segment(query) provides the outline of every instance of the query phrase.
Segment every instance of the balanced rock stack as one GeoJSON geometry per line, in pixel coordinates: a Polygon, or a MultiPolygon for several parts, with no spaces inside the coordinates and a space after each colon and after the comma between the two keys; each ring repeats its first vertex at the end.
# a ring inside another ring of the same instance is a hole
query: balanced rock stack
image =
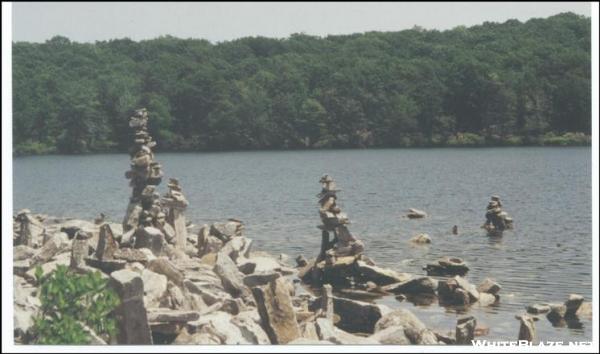
{"type": "Polygon", "coordinates": [[[135,130],[135,136],[134,145],[130,151],[131,163],[131,169],[124,174],[130,181],[132,192],[123,225],[123,235],[121,243],[136,248],[149,248],[155,256],[159,256],[172,253],[172,248],[168,243],[175,244],[175,250],[181,250],[180,255],[185,252],[187,239],[186,222],[183,212],[187,208],[188,204],[177,179],[171,178],[168,185],[169,190],[162,199],[156,188],[162,180],[163,174],[160,164],[154,160],[152,149],[156,144],[148,133],[148,114],[146,109],[138,109],[130,119],[129,126],[135,130]]]}
{"type": "Polygon", "coordinates": [[[186,222],[184,212],[189,203],[183,194],[178,180],[170,177],[168,185],[169,190],[161,201],[162,205],[167,209],[167,223],[173,226],[175,235],[174,243],[176,248],[185,251],[187,237],[186,222]]]}
{"type": "Polygon", "coordinates": [[[320,208],[319,212],[322,222],[318,227],[322,230],[321,250],[317,258],[303,265],[299,272],[299,277],[305,282],[317,286],[324,284],[330,284],[337,288],[353,288],[353,291],[371,291],[372,287],[366,286],[369,281],[379,286],[398,282],[406,279],[401,275],[391,270],[379,268],[364,254],[364,244],[350,233],[347,226],[349,222],[347,215],[343,213],[337,203],[337,190],[334,180],[328,175],[324,175],[320,180],[322,191],[318,195],[320,208]],[[334,238],[329,239],[332,233],[334,238]]]}
{"type": "Polygon", "coordinates": [[[337,191],[335,181],[328,175],[324,175],[319,181],[322,185],[322,191],[317,196],[319,199],[319,214],[323,224],[318,226],[322,231],[322,237],[321,252],[319,256],[319,260],[326,259],[328,264],[334,263],[337,257],[360,255],[364,250],[364,244],[350,233],[346,225],[350,223],[346,214],[342,212],[337,203],[337,191]],[[330,232],[333,233],[333,240],[330,241],[330,232]]]}
{"type": "Polygon", "coordinates": [[[502,204],[499,196],[493,195],[490,202],[488,204],[486,212],[486,221],[483,226],[490,234],[499,233],[507,229],[513,229],[513,219],[509,217],[507,213],[502,210],[502,204]]]}
{"type": "Polygon", "coordinates": [[[124,174],[129,181],[132,188],[132,194],[123,223],[123,228],[124,232],[134,229],[141,225],[152,226],[154,219],[158,218],[160,209],[159,202],[160,197],[155,190],[156,186],[161,182],[163,176],[160,164],[154,160],[154,156],[152,149],[156,144],[148,133],[147,125],[148,121],[148,114],[146,109],[140,109],[135,111],[134,115],[130,118],[129,125],[135,132],[134,146],[130,149],[131,169],[124,174]]]}

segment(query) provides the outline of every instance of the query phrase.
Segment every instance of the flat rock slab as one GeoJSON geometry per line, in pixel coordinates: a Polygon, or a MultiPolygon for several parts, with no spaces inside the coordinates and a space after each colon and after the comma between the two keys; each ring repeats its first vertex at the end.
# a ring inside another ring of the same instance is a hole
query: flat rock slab
{"type": "Polygon", "coordinates": [[[495,295],[501,290],[501,286],[496,282],[492,279],[486,278],[477,288],[477,290],[481,293],[486,293],[490,294],[495,295]]]}

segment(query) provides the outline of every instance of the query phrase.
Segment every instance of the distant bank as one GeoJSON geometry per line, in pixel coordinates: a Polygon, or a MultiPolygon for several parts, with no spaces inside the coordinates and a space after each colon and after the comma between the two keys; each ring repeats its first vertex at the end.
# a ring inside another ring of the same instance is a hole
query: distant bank
{"type": "Polygon", "coordinates": [[[127,151],[131,139],[127,123],[133,108],[148,108],[150,133],[165,151],[269,150],[319,148],[533,145],[588,145],[591,127],[591,19],[571,13],[564,13],[543,19],[515,20],[440,31],[416,28],[397,32],[373,32],[318,37],[297,33],[285,39],[250,37],[215,44],[201,39],[181,39],[168,36],[136,42],[126,38],[79,44],[59,35],[43,43],[13,42],[13,137],[16,153],[23,154],[127,151]]]}
{"type": "MultiPolygon", "coordinates": [[[[394,148],[415,148],[478,147],[494,147],[543,146],[591,146],[591,136],[581,133],[566,133],[562,134],[548,133],[541,136],[511,136],[501,137],[497,136],[487,137],[471,133],[455,134],[446,138],[439,137],[428,141],[423,139],[419,140],[407,137],[403,139],[402,143],[395,146],[375,146],[371,145],[347,146],[323,145],[296,147],[286,147],[274,149],[248,149],[252,150],[304,150],[335,149],[394,148]]],[[[13,147],[13,153],[14,157],[23,156],[61,154],[124,153],[128,151],[115,148],[110,148],[80,152],[61,152],[55,148],[34,143],[13,147]]],[[[241,149],[193,149],[182,147],[170,147],[166,149],[159,146],[155,149],[159,152],[186,152],[237,151],[241,149]]]]}

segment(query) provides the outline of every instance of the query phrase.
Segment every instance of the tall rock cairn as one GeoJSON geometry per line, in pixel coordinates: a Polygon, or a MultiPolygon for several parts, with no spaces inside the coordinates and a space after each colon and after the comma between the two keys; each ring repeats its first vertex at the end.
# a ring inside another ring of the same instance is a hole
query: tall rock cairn
{"type": "Polygon", "coordinates": [[[336,189],[335,181],[328,175],[323,175],[319,181],[322,185],[322,190],[317,196],[319,199],[319,213],[322,223],[319,227],[322,231],[322,235],[321,250],[319,255],[317,261],[325,260],[329,263],[334,262],[337,257],[348,256],[359,256],[364,250],[364,246],[363,242],[355,238],[349,231],[347,226],[350,222],[346,214],[342,212],[337,203],[337,194],[340,190],[336,189]],[[332,233],[333,239],[329,240],[332,233]]]}
{"type": "Polygon", "coordinates": [[[134,129],[135,135],[134,144],[129,153],[131,159],[130,170],[125,173],[125,177],[130,180],[130,185],[132,188],[132,193],[123,223],[123,231],[126,232],[141,226],[154,226],[160,219],[165,217],[160,205],[160,196],[156,191],[156,186],[160,184],[163,175],[160,164],[154,160],[154,156],[152,149],[156,143],[149,134],[147,126],[148,120],[148,114],[146,109],[142,108],[135,111],[134,115],[130,118],[129,126],[134,129]]]}

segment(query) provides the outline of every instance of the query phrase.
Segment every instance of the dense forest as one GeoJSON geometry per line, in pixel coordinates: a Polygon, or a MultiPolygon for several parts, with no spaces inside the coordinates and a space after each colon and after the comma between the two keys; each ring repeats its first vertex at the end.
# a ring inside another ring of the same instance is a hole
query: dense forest
{"type": "Polygon", "coordinates": [[[591,126],[591,18],[565,13],[543,19],[532,19],[524,23],[517,20],[466,27],[443,31],[415,28],[396,32],[378,32],[320,37],[298,34],[282,39],[251,37],[217,43],[199,39],[181,39],[168,36],[136,42],[127,38],[78,44],[60,35],[42,43],[13,42],[13,128],[14,154],[126,151],[131,139],[127,121],[133,109],[143,107],[149,109],[151,133],[158,142],[157,149],[177,151],[196,150],[503,145],[588,144],[591,126]]]}

